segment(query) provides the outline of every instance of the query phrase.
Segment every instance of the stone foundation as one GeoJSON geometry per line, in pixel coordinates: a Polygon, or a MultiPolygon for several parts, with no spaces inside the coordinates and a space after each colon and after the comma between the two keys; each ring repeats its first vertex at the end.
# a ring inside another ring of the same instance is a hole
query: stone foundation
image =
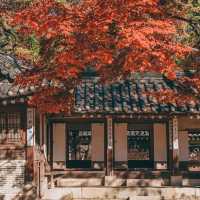
{"type": "Polygon", "coordinates": [[[170,200],[200,200],[200,189],[198,188],[188,188],[184,187],[180,188],[174,187],[175,188],[167,187],[114,187],[116,188],[110,187],[70,187],[66,188],[57,188],[46,190],[43,200],[51,199],[52,200],[56,200],[61,199],[66,196],[69,195],[74,199],[100,199],[104,200],[117,199],[142,200],[163,200],[161,199],[170,200]]]}

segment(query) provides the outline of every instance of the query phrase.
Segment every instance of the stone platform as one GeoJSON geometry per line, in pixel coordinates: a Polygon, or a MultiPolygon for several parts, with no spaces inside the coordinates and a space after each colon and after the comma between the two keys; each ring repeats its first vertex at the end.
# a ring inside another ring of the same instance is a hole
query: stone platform
{"type": "Polygon", "coordinates": [[[67,187],[59,188],[47,189],[44,193],[43,200],[99,200],[112,200],[114,199],[119,200],[123,200],[127,199],[132,200],[200,200],[200,188],[196,187],[191,188],[187,187],[67,187]]]}

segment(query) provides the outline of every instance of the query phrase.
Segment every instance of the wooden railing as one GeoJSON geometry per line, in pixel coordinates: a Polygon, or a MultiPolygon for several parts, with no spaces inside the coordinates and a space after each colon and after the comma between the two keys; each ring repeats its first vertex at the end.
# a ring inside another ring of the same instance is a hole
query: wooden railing
{"type": "Polygon", "coordinates": [[[37,192],[39,197],[41,197],[43,193],[43,189],[47,183],[45,181],[45,172],[48,170],[49,166],[48,162],[47,161],[44,147],[39,146],[35,146],[34,149],[34,181],[37,187],[37,192]]]}
{"type": "Polygon", "coordinates": [[[24,130],[20,129],[15,132],[12,130],[11,130],[7,132],[0,132],[0,144],[25,144],[26,138],[26,134],[24,130]]]}

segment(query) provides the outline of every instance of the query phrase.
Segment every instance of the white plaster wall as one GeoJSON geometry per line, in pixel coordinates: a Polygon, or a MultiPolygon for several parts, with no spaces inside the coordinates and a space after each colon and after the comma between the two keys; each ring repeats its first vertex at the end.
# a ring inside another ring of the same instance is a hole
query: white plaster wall
{"type": "Polygon", "coordinates": [[[53,160],[54,162],[59,161],[65,161],[65,156],[66,152],[65,145],[66,141],[65,134],[66,130],[65,129],[65,123],[54,123],[53,126],[53,160]]]}
{"type": "Polygon", "coordinates": [[[104,161],[104,124],[102,123],[94,123],[91,125],[92,129],[92,161],[104,161]]]}
{"type": "Polygon", "coordinates": [[[188,161],[189,157],[189,153],[188,140],[188,132],[186,131],[179,131],[179,160],[182,161],[188,161]]]}
{"type": "Polygon", "coordinates": [[[167,161],[167,143],[166,128],[166,124],[162,123],[155,123],[153,127],[154,131],[154,161],[167,161]]]}
{"type": "Polygon", "coordinates": [[[114,142],[115,152],[115,158],[114,156],[115,161],[127,161],[128,157],[127,159],[127,123],[115,123],[114,128],[114,135],[115,133],[114,138],[115,139],[114,141],[115,143],[114,142]]]}

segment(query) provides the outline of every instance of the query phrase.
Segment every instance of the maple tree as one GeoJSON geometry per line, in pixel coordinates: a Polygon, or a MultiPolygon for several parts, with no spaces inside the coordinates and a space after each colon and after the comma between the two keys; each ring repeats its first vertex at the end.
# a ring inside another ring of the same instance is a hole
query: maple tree
{"type": "Polygon", "coordinates": [[[183,60],[185,61],[181,63],[183,68],[184,67],[187,71],[188,68],[192,69],[197,69],[199,64],[199,60],[200,40],[200,1],[192,0],[183,1],[181,0],[162,0],[162,3],[166,8],[168,15],[169,15],[180,22],[178,29],[178,34],[179,32],[178,38],[181,42],[190,46],[194,48],[194,51],[191,51],[189,55],[183,60]]]}
{"type": "MultiPolygon", "coordinates": [[[[181,59],[191,51],[191,48],[184,46],[176,40],[177,28],[177,20],[170,16],[166,11],[165,7],[157,0],[85,0],[77,2],[71,4],[53,0],[41,0],[37,1],[33,1],[30,5],[19,11],[6,13],[7,20],[15,29],[20,36],[23,48],[15,52],[17,56],[33,66],[33,67],[17,77],[16,82],[22,86],[33,85],[37,87],[36,91],[30,99],[30,103],[37,106],[41,111],[56,112],[68,112],[72,108],[73,98],[73,90],[75,86],[79,81],[82,73],[88,66],[93,67],[103,81],[111,81],[120,79],[126,77],[135,72],[144,72],[148,71],[158,72],[165,75],[168,79],[173,80],[176,78],[175,70],[179,69],[176,63],[176,59],[181,59]]],[[[193,81],[193,85],[198,86],[197,81],[193,81]]]]}
{"type": "Polygon", "coordinates": [[[200,82],[200,69],[199,65],[200,61],[200,2],[195,0],[189,0],[185,1],[181,0],[161,0],[161,3],[165,8],[167,12],[167,15],[177,20],[177,40],[186,45],[190,45],[193,50],[188,53],[186,57],[176,61],[181,69],[181,70],[185,72],[185,76],[178,77],[173,81],[177,84],[179,89],[175,95],[172,91],[166,91],[162,92],[163,96],[162,98],[158,93],[157,96],[161,101],[170,102],[181,104],[188,104],[195,105],[195,102],[199,102],[200,82]]]}
{"type": "MultiPolygon", "coordinates": [[[[23,66],[18,62],[19,60],[15,56],[16,50],[20,49],[21,47],[21,43],[20,39],[15,31],[6,21],[4,16],[8,13],[15,12],[19,11],[27,7],[31,1],[32,0],[8,0],[4,1],[1,1],[0,4],[0,56],[9,59],[13,60],[12,66],[13,70],[22,71],[24,66],[23,66]]],[[[14,78],[9,75],[11,74],[3,72],[0,69],[0,81],[5,80],[6,80],[10,82],[14,82],[14,78]]]]}

